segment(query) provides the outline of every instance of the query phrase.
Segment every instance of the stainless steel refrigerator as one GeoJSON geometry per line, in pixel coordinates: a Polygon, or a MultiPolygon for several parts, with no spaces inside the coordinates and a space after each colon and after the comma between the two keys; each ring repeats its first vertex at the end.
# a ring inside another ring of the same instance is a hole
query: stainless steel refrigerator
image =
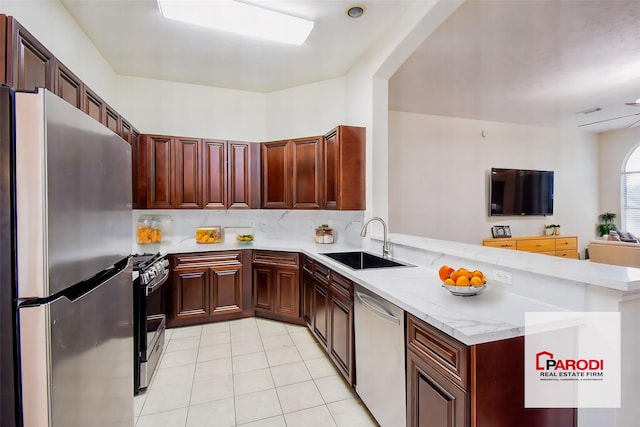
{"type": "Polygon", "coordinates": [[[16,93],[4,86],[0,91],[0,198],[0,327],[1,333],[0,372],[2,383],[2,424],[33,427],[133,426],[133,311],[130,256],[132,232],[131,211],[131,147],[116,134],[50,92],[41,89],[36,93],[16,93]]]}

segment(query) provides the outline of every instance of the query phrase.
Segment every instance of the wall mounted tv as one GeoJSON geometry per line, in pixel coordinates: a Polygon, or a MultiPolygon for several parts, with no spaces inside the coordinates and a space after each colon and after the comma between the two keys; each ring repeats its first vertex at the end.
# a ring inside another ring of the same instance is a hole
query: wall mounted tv
{"type": "Polygon", "coordinates": [[[531,215],[544,216],[553,214],[554,188],[554,171],[492,168],[490,176],[490,216],[518,216],[531,215]]]}

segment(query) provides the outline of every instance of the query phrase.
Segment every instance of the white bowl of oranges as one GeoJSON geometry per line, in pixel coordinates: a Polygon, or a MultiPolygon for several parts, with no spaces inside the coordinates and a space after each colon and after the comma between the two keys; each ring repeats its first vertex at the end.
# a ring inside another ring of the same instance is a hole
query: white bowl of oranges
{"type": "Polygon", "coordinates": [[[455,269],[444,264],[439,270],[439,277],[443,283],[442,286],[454,295],[459,296],[472,296],[481,293],[486,287],[487,278],[482,271],[478,270],[471,271],[464,268],[455,269]]]}

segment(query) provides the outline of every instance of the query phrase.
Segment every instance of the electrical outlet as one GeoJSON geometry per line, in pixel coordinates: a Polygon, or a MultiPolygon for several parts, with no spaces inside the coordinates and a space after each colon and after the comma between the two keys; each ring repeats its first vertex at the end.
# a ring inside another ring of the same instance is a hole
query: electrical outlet
{"type": "Polygon", "coordinates": [[[493,270],[493,277],[496,282],[502,283],[508,285],[512,285],[512,273],[510,272],[499,270],[493,270]]]}

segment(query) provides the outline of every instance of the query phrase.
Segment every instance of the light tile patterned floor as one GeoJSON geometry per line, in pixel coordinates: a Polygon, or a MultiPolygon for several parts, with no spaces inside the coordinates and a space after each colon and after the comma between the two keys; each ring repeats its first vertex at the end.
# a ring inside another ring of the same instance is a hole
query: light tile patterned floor
{"type": "Polygon", "coordinates": [[[250,318],[240,320],[167,330],[165,349],[149,389],[134,398],[136,427],[361,427],[377,426],[353,391],[345,382],[307,328],[258,318],[250,318]]]}

